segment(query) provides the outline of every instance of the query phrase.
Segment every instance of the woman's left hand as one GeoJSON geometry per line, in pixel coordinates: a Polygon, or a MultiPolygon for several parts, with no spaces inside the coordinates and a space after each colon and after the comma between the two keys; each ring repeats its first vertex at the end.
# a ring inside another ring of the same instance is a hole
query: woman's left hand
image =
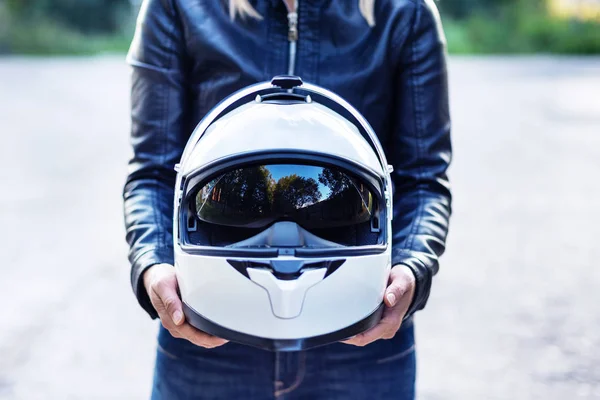
{"type": "Polygon", "coordinates": [[[381,321],[374,327],[364,332],[341,342],[358,346],[364,346],[377,340],[382,339],[392,339],[398,330],[407,311],[412,301],[415,288],[415,278],[413,273],[406,265],[396,265],[391,269],[390,278],[390,283],[386,290],[384,297],[385,309],[381,321]]]}

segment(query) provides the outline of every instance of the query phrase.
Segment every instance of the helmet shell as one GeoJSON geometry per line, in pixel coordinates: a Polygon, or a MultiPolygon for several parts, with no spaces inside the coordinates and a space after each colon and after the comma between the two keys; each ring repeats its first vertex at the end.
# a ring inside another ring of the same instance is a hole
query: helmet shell
{"type": "Polygon", "coordinates": [[[369,144],[354,125],[334,111],[318,103],[279,104],[250,102],[228,113],[210,125],[181,167],[181,173],[186,174],[208,165],[220,159],[237,155],[274,151],[291,151],[312,154],[321,153],[341,158],[362,166],[383,177],[385,173],[377,156],[369,144]]]}

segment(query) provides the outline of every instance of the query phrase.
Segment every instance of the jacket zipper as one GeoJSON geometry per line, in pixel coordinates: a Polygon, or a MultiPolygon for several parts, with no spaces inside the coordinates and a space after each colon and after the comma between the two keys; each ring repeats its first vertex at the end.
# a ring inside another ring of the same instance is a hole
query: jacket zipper
{"type": "Polygon", "coordinates": [[[293,0],[293,8],[291,8],[288,2],[284,0],[288,11],[287,17],[288,21],[288,32],[289,50],[289,54],[288,75],[294,75],[295,71],[296,57],[297,44],[298,38],[298,0],[293,0]]]}

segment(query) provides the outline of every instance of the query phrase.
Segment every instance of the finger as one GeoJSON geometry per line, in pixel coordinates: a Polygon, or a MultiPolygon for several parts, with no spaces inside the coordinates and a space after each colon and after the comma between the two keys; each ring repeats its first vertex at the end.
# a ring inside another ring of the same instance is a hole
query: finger
{"type": "Polygon", "coordinates": [[[406,291],[406,287],[401,279],[394,279],[391,283],[386,289],[384,299],[386,306],[391,308],[396,306],[401,298],[402,299],[406,291]]]}
{"type": "Polygon", "coordinates": [[[356,335],[349,337],[343,340],[338,341],[341,343],[350,344],[354,344],[354,339],[358,336],[356,335]]]}
{"type": "Polygon", "coordinates": [[[362,342],[361,334],[357,335],[345,340],[341,340],[340,342],[346,344],[361,347],[363,346],[362,342]]]}
{"type": "Polygon", "coordinates": [[[377,340],[382,339],[389,339],[393,338],[400,327],[402,319],[400,315],[394,310],[390,309],[386,309],[380,322],[374,327],[367,331],[340,342],[360,346],[364,346],[377,340]]]}
{"type": "Polygon", "coordinates": [[[386,326],[381,336],[382,339],[392,339],[400,328],[405,311],[400,309],[398,307],[384,310],[383,317],[380,324],[386,326]]]}
{"type": "MultiPolygon", "coordinates": [[[[227,340],[213,336],[198,330],[182,320],[178,326],[175,322],[172,313],[168,311],[170,305],[165,305],[166,300],[161,295],[167,297],[167,299],[172,298],[172,285],[156,284],[150,294],[150,299],[158,314],[163,325],[170,333],[174,337],[188,340],[196,345],[207,348],[213,348],[224,344],[228,342],[227,340]]],[[[181,308],[181,303],[178,297],[175,296],[177,303],[178,301],[181,308]]]]}
{"type": "Polygon", "coordinates": [[[168,315],[166,310],[166,306],[163,304],[162,300],[158,294],[154,290],[150,289],[149,294],[150,301],[152,305],[158,314],[164,326],[165,322],[163,319],[167,319],[169,323],[172,323],[172,319],[168,315]]]}
{"type": "Polygon", "coordinates": [[[160,299],[165,310],[175,325],[179,325],[183,324],[185,318],[182,309],[182,304],[178,296],[177,289],[177,282],[174,276],[171,278],[163,279],[152,285],[152,289],[160,299]]]}
{"type": "Polygon", "coordinates": [[[181,335],[181,337],[188,340],[194,344],[203,347],[208,348],[212,348],[223,345],[229,341],[209,334],[201,331],[188,324],[188,322],[176,327],[177,332],[181,335]]]}
{"type": "Polygon", "coordinates": [[[365,346],[381,338],[382,334],[386,331],[386,327],[380,323],[366,332],[357,335],[349,339],[341,342],[361,347],[365,346]]]}
{"type": "Polygon", "coordinates": [[[393,268],[390,273],[390,283],[386,289],[384,299],[386,306],[391,307],[399,306],[402,302],[401,300],[405,298],[410,289],[413,285],[414,276],[413,276],[411,271],[405,266],[400,265],[393,268]]]}
{"type": "Polygon", "coordinates": [[[348,344],[359,346],[365,346],[377,340],[384,338],[384,336],[388,336],[392,329],[389,324],[382,321],[379,324],[372,328],[364,332],[342,342],[348,344]]]}
{"type": "Polygon", "coordinates": [[[163,310],[162,315],[159,311],[160,321],[173,337],[181,339],[185,339],[198,346],[209,348],[220,346],[228,342],[227,340],[208,334],[197,329],[185,322],[180,325],[175,325],[169,315],[163,310]]]}
{"type": "Polygon", "coordinates": [[[178,333],[176,331],[177,325],[173,321],[172,317],[168,314],[166,306],[163,303],[161,298],[152,290],[150,294],[150,299],[152,304],[156,311],[162,324],[165,328],[171,332],[172,336],[179,337],[178,333]]]}

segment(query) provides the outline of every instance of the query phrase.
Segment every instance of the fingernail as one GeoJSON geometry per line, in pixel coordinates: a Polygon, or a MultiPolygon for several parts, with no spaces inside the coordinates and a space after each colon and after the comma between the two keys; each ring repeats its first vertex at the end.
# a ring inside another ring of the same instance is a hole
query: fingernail
{"type": "Polygon", "coordinates": [[[182,322],[183,316],[181,312],[181,311],[178,310],[173,313],[173,319],[174,323],[178,325],[179,324],[182,322]]]}
{"type": "Polygon", "coordinates": [[[395,305],[396,300],[396,296],[392,293],[388,293],[387,296],[388,303],[392,306],[395,305]]]}

